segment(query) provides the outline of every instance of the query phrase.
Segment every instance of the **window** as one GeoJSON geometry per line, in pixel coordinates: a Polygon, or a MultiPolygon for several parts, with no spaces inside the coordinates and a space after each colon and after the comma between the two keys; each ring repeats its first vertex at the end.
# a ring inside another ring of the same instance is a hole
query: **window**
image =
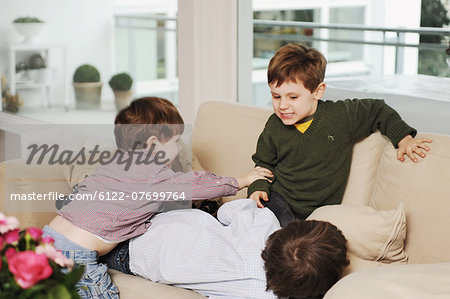
{"type": "MultiPolygon", "coordinates": [[[[328,53],[327,58],[329,63],[356,60],[363,60],[363,45],[357,44],[338,42],[331,42],[328,46],[328,53]]],[[[364,7],[338,7],[336,8],[330,8],[329,23],[334,24],[355,24],[364,25],[364,15],[365,11],[364,7]]],[[[334,39],[355,40],[364,40],[364,32],[351,30],[330,30],[328,35],[334,39]]]]}
{"type": "Polygon", "coordinates": [[[160,0],[150,4],[145,1],[128,1],[116,0],[117,12],[115,16],[115,66],[116,72],[129,72],[135,81],[134,89],[137,97],[146,96],[159,96],[168,98],[176,104],[178,100],[177,60],[177,44],[176,19],[177,1],[170,0],[164,1],[160,0]]]}
{"type": "Polygon", "coordinates": [[[271,102],[270,94],[267,85],[266,72],[269,61],[277,50],[286,44],[294,42],[302,42],[319,49],[324,54],[328,61],[327,76],[356,75],[367,74],[369,70],[364,60],[365,56],[365,46],[357,43],[349,43],[349,41],[363,41],[365,35],[364,31],[320,28],[314,26],[308,27],[307,21],[322,24],[342,24],[365,25],[365,17],[368,4],[360,0],[358,5],[354,6],[338,1],[323,1],[319,0],[313,4],[308,2],[291,1],[285,0],[280,2],[280,8],[274,8],[274,4],[263,0],[253,0],[254,8],[254,18],[255,22],[254,27],[253,70],[252,80],[253,104],[259,106],[268,106],[271,102]],[[295,24],[273,24],[273,21],[291,21],[302,22],[295,24]],[[339,43],[335,40],[345,40],[339,43]]]}
{"type": "MultiPolygon", "coordinates": [[[[266,69],[269,61],[276,51],[280,47],[291,42],[298,42],[303,40],[307,40],[307,36],[312,36],[315,31],[311,28],[287,27],[275,26],[266,26],[254,25],[254,49],[253,70],[266,69]]],[[[254,11],[254,20],[269,20],[290,21],[313,22],[318,21],[320,9],[307,9],[303,10],[280,10],[254,11]]]]}

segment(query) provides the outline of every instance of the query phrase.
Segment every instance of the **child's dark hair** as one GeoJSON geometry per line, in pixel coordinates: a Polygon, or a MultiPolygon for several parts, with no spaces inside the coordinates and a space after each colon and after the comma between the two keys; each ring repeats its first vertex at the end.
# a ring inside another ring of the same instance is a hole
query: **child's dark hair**
{"type": "Polygon", "coordinates": [[[276,83],[277,87],[281,86],[285,81],[298,83],[298,79],[302,82],[305,88],[312,92],[314,92],[320,83],[324,81],[326,66],[327,62],[324,56],[317,50],[302,44],[294,44],[296,43],[286,45],[279,49],[271,59],[268,68],[268,84],[272,84],[276,83]]]}
{"type": "Polygon", "coordinates": [[[349,263],[347,256],[346,240],[341,231],[335,226],[328,222],[311,220],[307,221],[297,220],[270,235],[265,248],[262,253],[267,281],[267,290],[272,290],[274,294],[280,297],[300,298],[320,296],[325,294],[341,277],[343,270],[349,263]]]}
{"type": "Polygon", "coordinates": [[[157,137],[160,142],[166,142],[176,135],[181,135],[184,130],[184,122],[175,105],[168,100],[163,98],[153,97],[144,97],[135,100],[127,107],[120,111],[115,118],[115,130],[114,132],[117,146],[120,150],[127,151],[131,149],[141,149],[146,147],[145,143],[149,137],[153,136],[157,137]]]}

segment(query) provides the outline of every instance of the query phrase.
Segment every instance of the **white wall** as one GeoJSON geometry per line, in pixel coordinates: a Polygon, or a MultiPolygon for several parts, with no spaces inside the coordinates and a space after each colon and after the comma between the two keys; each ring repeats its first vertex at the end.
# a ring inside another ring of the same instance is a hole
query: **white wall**
{"type": "Polygon", "coordinates": [[[225,101],[236,101],[237,93],[237,41],[238,37],[237,30],[237,0],[181,0],[178,4],[178,67],[179,89],[179,108],[186,123],[193,123],[197,109],[203,102],[212,100],[225,101]]]}
{"type": "Polygon", "coordinates": [[[11,43],[21,42],[22,38],[15,30],[11,21],[20,16],[34,16],[46,21],[46,25],[34,42],[39,43],[50,43],[65,44],[67,48],[67,58],[66,77],[69,82],[69,94],[73,102],[73,91],[70,83],[75,69],[81,64],[87,63],[95,65],[100,71],[102,80],[105,84],[103,88],[102,100],[112,100],[113,96],[107,82],[112,74],[114,44],[113,35],[114,29],[113,6],[113,0],[0,0],[0,45],[2,49],[0,53],[0,73],[4,73],[7,66],[7,53],[4,49],[11,43]]]}

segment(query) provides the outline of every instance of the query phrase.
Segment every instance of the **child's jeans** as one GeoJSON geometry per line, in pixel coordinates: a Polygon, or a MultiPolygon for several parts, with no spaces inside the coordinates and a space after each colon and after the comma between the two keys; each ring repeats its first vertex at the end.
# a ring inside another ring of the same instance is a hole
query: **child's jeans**
{"type": "Polygon", "coordinates": [[[135,275],[131,271],[129,267],[129,240],[120,243],[112,250],[107,254],[101,257],[100,256],[100,261],[108,266],[109,269],[114,269],[126,274],[135,275]]]}
{"type": "Polygon", "coordinates": [[[261,200],[261,203],[272,211],[280,222],[281,227],[285,227],[288,224],[296,219],[294,215],[289,206],[278,193],[274,192],[271,192],[269,197],[269,201],[267,201],[261,200]]]}
{"type": "Polygon", "coordinates": [[[43,228],[44,236],[50,236],[55,240],[54,244],[55,248],[59,249],[65,256],[73,260],[76,264],[85,265],[84,273],[77,285],[77,291],[81,298],[86,299],[90,298],[107,299],[119,299],[119,290],[113,283],[110,276],[107,272],[107,268],[105,264],[98,263],[98,257],[97,252],[83,248],[83,247],[71,241],[61,234],[55,231],[47,225],[43,228]]]}

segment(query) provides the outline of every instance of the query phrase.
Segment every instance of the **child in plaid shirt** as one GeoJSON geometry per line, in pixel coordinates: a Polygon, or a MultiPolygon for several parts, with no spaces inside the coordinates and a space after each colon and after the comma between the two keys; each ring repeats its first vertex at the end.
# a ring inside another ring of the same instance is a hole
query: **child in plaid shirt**
{"type": "Polygon", "coordinates": [[[118,298],[118,290],[111,280],[105,265],[98,263],[98,257],[108,253],[119,243],[144,233],[151,224],[150,218],[161,209],[161,202],[166,196],[177,194],[177,199],[198,200],[233,195],[238,191],[258,179],[264,179],[272,174],[264,168],[257,167],[241,177],[222,177],[206,172],[175,173],[169,167],[178,155],[177,141],[184,130],[184,122],[176,107],[168,100],[160,98],[142,98],[132,102],[129,106],[118,113],[115,120],[115,137],[119,155],[115,153],[109,164],[102,163],[95,174],[88,177],[78,185],[77,197],[85,195],[95,195],[93,200],[75,200],[58,211],[58,215],[44,228],[44,234],[53,237],[55,241],[54,245],[76,263],[85,265],[85,273],[79,283],[78,292],[82,298],[118,298]]]}

